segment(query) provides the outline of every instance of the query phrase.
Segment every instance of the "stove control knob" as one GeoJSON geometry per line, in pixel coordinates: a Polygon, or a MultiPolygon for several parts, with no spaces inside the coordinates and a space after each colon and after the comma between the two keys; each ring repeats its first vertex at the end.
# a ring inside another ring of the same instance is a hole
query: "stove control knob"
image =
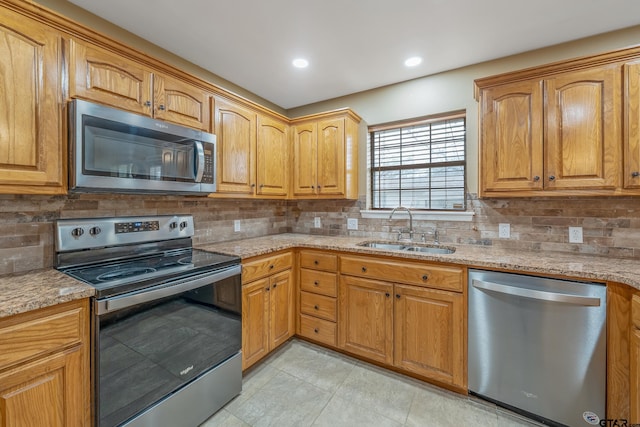
{"type": "Polygon", "coordinates": [[[176,229],[178,227],[178,223],[174,221],[169,224],[169,228],[172,230],[176,229]]]}
{"type": "Polygon", "coordinates": [[[84,234],[84,229],[80,227],[77,227],[71,230],[71,235],[76,238],[78,238],[84,234]]]}
{"type": "Polygon", "coordinates": [[[96,236],[101,233],[102,230],[97,226],[93,226],[95,227],[90,228],[89,233],[90,235],[95,237],[96,236]]]}
{"type": "Polygon", "coordinates": [[[184,221],[180,222],[180,230],[183,230],[187,228],[188,226],[188,225],[187,221],[184,221]]]}

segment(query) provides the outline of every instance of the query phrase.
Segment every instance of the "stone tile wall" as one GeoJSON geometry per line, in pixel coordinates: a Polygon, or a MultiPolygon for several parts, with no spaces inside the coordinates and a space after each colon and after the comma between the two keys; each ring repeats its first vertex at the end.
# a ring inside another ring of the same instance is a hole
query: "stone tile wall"
{"type": "MultiPolygon", "coordinates": [[[[9,195],[0,197],[0,275],[53,266],[54,258],[53,224],[57,218],[171,214],[193,214],[196,226],[195,243],[208,243],[289,232],[329,235],[347,235],[376,239],[395,239],[394,230],[407,225],[406,220],[366,219],[361,217],[360,211],[365,205],[364,200],[352,201],[297,201],[221,199],[171,196],[91,195],[50,196],[9,195]],[[358,231],[347,230],[346,219],[350,217],[359,219],[358,231]],[[234,219],[241,219],[241,232],[233,232],[234,219]],[[314,219],[318,215],[322,221],[322,228],[314,228],[314,219]]],[[[505,199],[479,200],[473,194],[468,197],[468,208],[476,213],[472,222],[429,221],[415,220],[414,225],[418,235],[438,229],[441,243],[485,245],[508,249],[586,253],[640,259],[640,198],[505,199]],[[584,244],[568,244],[568,226],[583,226],[584,244]],[[498,223],[511,223],[511,239],[498,239],[498,223]]],[[[432,235],[428,234],[427,241],[432,240],[432,235]]]]}

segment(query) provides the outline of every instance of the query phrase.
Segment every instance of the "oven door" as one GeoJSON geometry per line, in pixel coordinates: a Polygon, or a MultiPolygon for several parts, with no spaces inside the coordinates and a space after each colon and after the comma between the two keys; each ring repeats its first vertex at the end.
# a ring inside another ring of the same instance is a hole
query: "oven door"
{"type": "Polygon", "coordinates": [[[95,347],[94,372],[96,411],[96,423],[99,427],[122,425],[171,425],[174,421],[167,421],[167,416],[178,414],[180,422],[193,415],[196,425],[219,408],[211,408],[211,403],[217,399],[221,401],[218,407],[223,405],[240,391],[241,379],[240,351],[241,347],[241,291],[240,266],[234,266],[213,274],[209,273],[137,292],[95,301],[94,330],[95,347]],[[202,383],[201,379],[234,357],[238,359],[231,371],[223,374],[224,384],[208,385],[214,395],[226,387],[236,388],[224,396],[202,396],[206,391],[191,392],[178,403],[180,391],[196,383],[202,383]],[[193,405],[194,394],[208,404],[204,414],[195,416],[195,412],[204,410],[184,405],[193,405]],[[141,417],[147,421],[136,420],[141,417]]]}

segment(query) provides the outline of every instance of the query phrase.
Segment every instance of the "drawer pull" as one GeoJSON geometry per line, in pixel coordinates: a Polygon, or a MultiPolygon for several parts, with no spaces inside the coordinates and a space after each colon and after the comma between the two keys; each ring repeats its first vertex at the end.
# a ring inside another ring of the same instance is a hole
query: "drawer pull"
{"type": "Polygon", "coordinates": [[[266,291],[270,291],[270,287],[266,287],[268,288],[265,288],[266,291]]]}
{"type": "Polygon", "coordinates": [[[314,286],[319,286],[319,282],[318,281],[314,281],[314,286]]]}
{"type": "Polygon", "coordinates": [[[319,263],[319,261],[318,260],[314,260],[314,265],[318,265],[319,263]]]}
{"type": "Polygon", "coordinates": [[[319,329],[318,328],[314,328],[314,333],[317,333],[315,334],[319,333],[319,329]]]}
{"type": "Polygon", "coordinates": [[[362,272],[366,272],[367,270],[367,268],[363,266],[362,268],[362,272]]]}
{"type": "Polygon", "coordinates": [[[318,305],[314,305],[314,309],[317,310],[319,310],[319,306],[318,305]]]}
{"type": "Polygon", "coordinates": [[[428,275],[426,274],[422,276],[422,280],[424,281],[428,280],[428,275]]]}
{"type": "Polygon", "coordinates": [[[401,298],[401,295],[400,294],[396,294],[396,298],[399,299],[401,298]]]}
{"type": "Polygon", "coordinates": [[[269,269],[273,269],[274,267],[274,266],[272,263],[269,267],[269,269]]]}
{"type": "Polygon", "coordinates": [[[386,292],[385,295],[386,297],[390,297],[390,293],[388,292],[386,292]]]}
{"type": "Polygon", "coordinates": [[[274,290],[277,286],[277,284],[274,284],[273,287],[274,290]]]}

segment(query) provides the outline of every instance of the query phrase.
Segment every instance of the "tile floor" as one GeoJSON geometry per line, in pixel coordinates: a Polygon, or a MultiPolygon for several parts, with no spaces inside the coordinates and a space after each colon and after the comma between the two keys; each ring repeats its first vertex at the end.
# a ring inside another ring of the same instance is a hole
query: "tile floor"
{"type": "Polygon", "coordinates": [[[405,376],[394,373],[301,340],[294,339],[288,342],[245,375],[242,393],[199,427],[260,427],[264,426],[293,427],[313,426],[346,427],[364,426],[369,427],[417,426],[424,427],[466,426],[483,427],[533,427],[539,424],[527,421],[484,401],[450,392],[405,376]]]}

